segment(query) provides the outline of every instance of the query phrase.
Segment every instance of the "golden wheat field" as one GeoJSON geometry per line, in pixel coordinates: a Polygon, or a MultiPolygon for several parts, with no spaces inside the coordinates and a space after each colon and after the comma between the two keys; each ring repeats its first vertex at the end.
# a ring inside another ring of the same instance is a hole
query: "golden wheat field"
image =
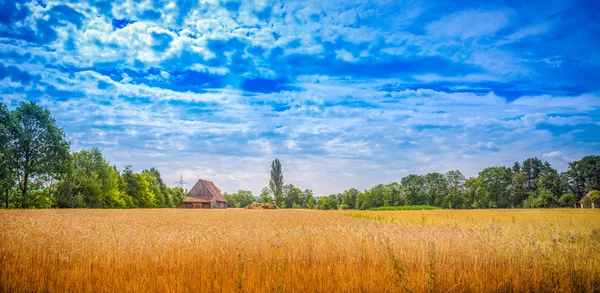
{"type": "Polygon", "coordinates": [[[396,211],[373,212],[365,211],[255,210],[231,209],[227,210],[140,209],[136,210],[0,210],[0,291],[9,292],[403,292],[591,292],[600,290],[600,211],[584,210],[538,210],[396,211]]]}

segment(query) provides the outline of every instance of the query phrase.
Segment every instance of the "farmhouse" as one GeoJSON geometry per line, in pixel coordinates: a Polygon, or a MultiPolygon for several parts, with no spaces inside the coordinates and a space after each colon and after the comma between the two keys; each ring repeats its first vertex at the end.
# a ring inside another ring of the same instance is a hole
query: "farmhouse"
{"type": "Polygon", "coordinates": [[[183,203],[178,206],[178,208],[204,208],[211,209],[209,208],[227,209],[227,202],[219,190],[213,182],[205,180],[200,179],[187,194],[183,200],[183,203]]]}
{"type": "Polygon", "coordinates": [[[576,204],[576,208],[592,208],[592,209],[596,208],[600,208],[600,197],[596,195],[596,194],[600,193],[599,191],[593,190],[589,192],[577,203],[576,204]]]}

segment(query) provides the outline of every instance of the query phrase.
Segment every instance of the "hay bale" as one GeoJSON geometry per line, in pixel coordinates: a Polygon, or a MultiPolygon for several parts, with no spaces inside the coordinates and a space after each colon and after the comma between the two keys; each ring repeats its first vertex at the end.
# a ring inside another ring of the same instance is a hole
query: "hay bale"
{"type": "Polygon", "coordinates": [[[268,203],[259,203],[255,202],[246,206],[245,209],[278,209],[278,207],[276,205],[268,203]]]}

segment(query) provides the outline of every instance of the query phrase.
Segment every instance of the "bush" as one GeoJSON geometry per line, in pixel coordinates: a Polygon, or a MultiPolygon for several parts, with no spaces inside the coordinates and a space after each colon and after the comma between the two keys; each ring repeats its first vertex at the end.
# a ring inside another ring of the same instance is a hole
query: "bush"
{"type": "Polygon", "coordinates": [[[574,205],[577,201],[575,195],[572,193],[568,193],[563,195],[559,198],[559,205],[562,207],[573,207],[574,205]]]}

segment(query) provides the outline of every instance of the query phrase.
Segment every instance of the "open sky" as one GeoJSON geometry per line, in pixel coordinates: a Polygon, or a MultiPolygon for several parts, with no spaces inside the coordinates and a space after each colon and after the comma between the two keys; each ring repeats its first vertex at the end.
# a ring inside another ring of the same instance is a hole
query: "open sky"
{"type": "Polygon", "coordinates": [[[402,0],[340,1],[161,1],[22,1],[0,0],[0,99],[13,110],[20,101],[35,101],[49,109],[64,129],[74,151],[97,147],[120,169],[129,164],[136,170],[156,166],[171,187],[182,173],[188,188],[199,178],[214,181],[223,191],[252,190],[255,194],[268,183],[271,159],[278,158],[282,161],[285,182],[324,195],[352,188],[366,189],[378,183],[396,181],[410,173],[444,172],[456,169],[471,177],[486,166],[503,165],[536,156],[564,172],[569,161],[600,152],[600,1],[406,1],[402,0]]]}

